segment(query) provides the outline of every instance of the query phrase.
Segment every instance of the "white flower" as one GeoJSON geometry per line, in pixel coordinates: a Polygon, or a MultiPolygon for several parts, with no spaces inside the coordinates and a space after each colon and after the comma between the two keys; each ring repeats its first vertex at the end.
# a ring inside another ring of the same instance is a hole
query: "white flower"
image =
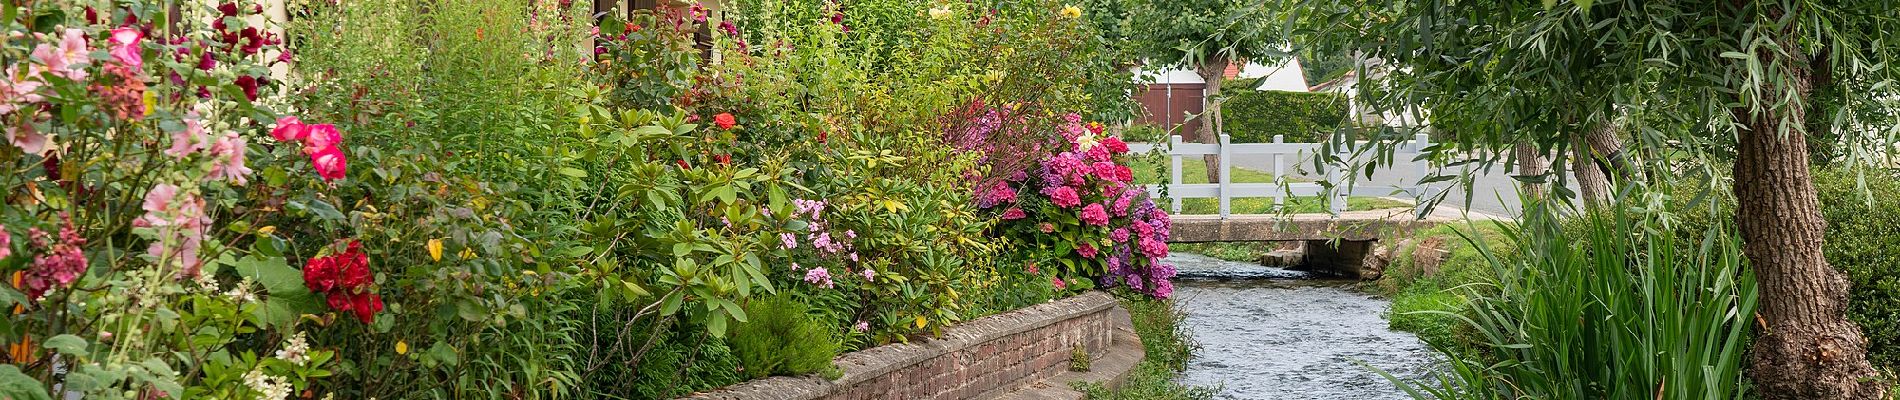
{"type": "Polygon", "coordinates": [[[308,361],[308,346],[306,337],[303,332],[297,332],[288,339],[284,347],[276,352],[275,356],[279,358],[300,366],[305,365],[308,361]]]}
{"type": "Polygon", "coordinates": [[[251,282],[249,277],[246,277],[230,290],[225,292],[224,295],[240,303],[256,302],[258,299],[255,293],[250,290],[251,282]]]}
{"type": "Polygon", "coordinates": [[[255,399],[264,400],[283,400],[289,398],[293,388],[286,378],[266,375],[260,370],[252,370],[243,376],[244,385],[259,393],[255,399]]]}
{"type": "Polygon", "coordinates": [[[1078,136],[1075,140],[1076,146],[1076,150],[1079,152],[1085,152],[1099,143],[1098,139],[1091,133],[1078,136]]]}

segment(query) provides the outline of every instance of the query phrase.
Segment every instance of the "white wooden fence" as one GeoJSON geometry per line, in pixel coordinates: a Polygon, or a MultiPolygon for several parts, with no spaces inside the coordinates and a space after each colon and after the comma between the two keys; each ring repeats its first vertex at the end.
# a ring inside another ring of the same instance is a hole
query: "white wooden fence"
{"type": "MultiPolygon", "coordinates": [[[[1276,135],[1271,143],[1231,143],[1231,135],[1221,134],[1217,144],[1184,142],[1180,135],[1171,136],[1167,151],[1170,162],[1168,183],[1164,185],[1146,185],[1149,193],[1159,199],[1161,186],[1165,186],[1175,214],[1182,212],[1182,198],[1219,198],[1219,215],[1223,220],[1231,216],[1231,201],[1235,198],[1273,198],[1276,208],[1283,205],[1287,197],[1310,197],[1328,195],[1330,213],[1335,214],[1345,211],[1347,198],[1351,196],[1384,196],[1407,197],[1417,200],[1433,195],[1431,187],[1424,185],[1374,185],[1356,184],[1349,190],[1345,190],[1347,183],[1347,166],[1336,163],[1321,163],[1325,181],[1337,189],[1328,194],[1320,182],[1288,181],[1287,166],[1290,157],[1293,162],[1308,161],[1324,149],[1323,143],[1285,143],[1283,135],[1276,135]],[[1230,174],[1236,155],[1272,155],[1274,183],[1232,183],[1230,174]],[[1219,155],[1219,183],[1205,184],[1183,184],[1182,165],[1184,157],[1198,163],[1204,155],[1219,155]]],[[[1422,133],[1399,145],[1393,155],[1393,160],[1411,160],[1430,145],[1429,135],[1422,133]]],[[[1152,143],[1130,143],[1131,153],[1145,153],[1157,147],[1152,143]]],[[[1332,146],[1340,159],[1352,159],[1346,146],[1332,146]]],[[[1428,163],[1416,162],[1419,178],[1428,175],[1428,163]]]]}

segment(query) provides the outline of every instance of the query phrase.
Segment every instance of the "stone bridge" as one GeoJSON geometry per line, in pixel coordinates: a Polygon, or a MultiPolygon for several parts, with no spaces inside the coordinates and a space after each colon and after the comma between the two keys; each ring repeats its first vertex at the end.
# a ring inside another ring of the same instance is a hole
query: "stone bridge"
{"type": "MultiPolygon", "coordinates": [[[[1419,219],[1410,208],[1345,212],[1336,217],[1329,214],[1252,215],[1180,215],[1172,217],[1170,243],[1236,242],[1302,242],[1304,251],[1298,266],[1306,270],[1362,279],[1376,279],[1383,273],[1383,261],[1375,253],[1375,244],[1382,239],[1393,242],[1411,237],[1412,233],[1450,222],[1462,222],[1468,217],[1448,206],[1419,219]]],[[[1470,218],[1489,218],[1474,215],[1470,218]]]]}

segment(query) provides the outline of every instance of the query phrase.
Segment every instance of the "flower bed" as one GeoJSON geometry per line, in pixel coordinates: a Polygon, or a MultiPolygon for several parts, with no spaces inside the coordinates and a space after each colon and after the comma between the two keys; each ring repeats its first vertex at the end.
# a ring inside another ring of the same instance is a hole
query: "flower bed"
{"type": "Polygon", "coordinates": [[[51,0],[3,10],[0,169],[0,270],[11,277],[0,298],[14,310],[0,332],[7,349],[0,396],[37,399],[69,393],[116,398],[670,397],[757,376],[822,372],[835,352],[918,340],[958,323],[1113,284],[1167,297],[1166,216],[1129,186],[1124,145],[1079,114],[1120,115],[1127,79],[1095,66],[1112,60],[1085,18],[1058,3],[866,7],[791,1],[605,13],[598,24],[588,3],[457,0],[420,5],[394,0],[291,4],[281,10],[245,1],[172,9],[155,2],[96,4],[51,0]],[[991,144],[961,152],[949,132],[971,133],[991,144]],[[1008,105],[1007,119],[964,113],[984,103],[1008,105]]]}

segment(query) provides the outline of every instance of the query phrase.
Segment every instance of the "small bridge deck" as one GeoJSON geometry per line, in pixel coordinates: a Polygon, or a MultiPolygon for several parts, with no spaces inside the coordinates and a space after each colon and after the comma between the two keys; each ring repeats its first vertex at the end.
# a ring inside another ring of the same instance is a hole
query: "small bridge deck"
{"type": "Polygon", "coordinates": [[[1423,219],[1416,218],[1411,209],[1387,209],[1380,210],[1343,212],[1336,217],[1330,214],[1248,215],[1230,215],[1225,218],[1215,215],[1181,215],[1172,217],[1172,230],[1168,241],[1172,243],[1293,241],[1340,239],[1350,241],[1369,241],[1407,235],[1417,230],[1428,229],[1448,222],[1463,221],[1465,216],[1452,211],[1442,210],[1434,212],[1423,219]]]}

